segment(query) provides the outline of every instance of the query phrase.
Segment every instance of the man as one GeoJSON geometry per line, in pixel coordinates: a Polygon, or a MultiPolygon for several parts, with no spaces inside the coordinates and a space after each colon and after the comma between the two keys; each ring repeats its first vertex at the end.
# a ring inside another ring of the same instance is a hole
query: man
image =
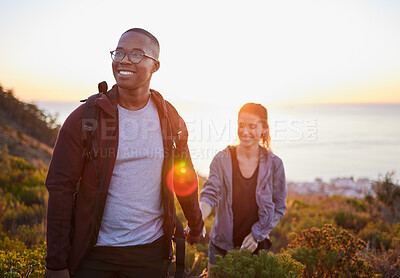
{"type": "MultiPolygon", "coordinates": [[[[46,182],[49,193],[47,224],[47,236],[46,277],[103,277],[165,277],[168,269],[175,215],[174,194],[169,190],[173,165],[178,160],[193,173],[193,168],[187,144],[187,129],[182,119],[171,104],[164,100],[160,94],[150,88],[151,75],[159,69],[159,44],[156,38],[148,32],[139,28],[133,28],[123,33],[115,50],[111,51],[113,72],[116,82],[112,89],[97,99],[95,104],[99,111],[96,135],[98,146],[96,153],[97,159],[88,159],[83,139],[81,122],[84,109],[84,104],[72,112],[61,128],[55,147],[46,182]],[[79,182],[79,189],[74,203],[74,193],[79,182]]],[[[202,232],[203,224],[198,202],[197,178],[194,178],[196,185],[189,195],[177,197],[188,221],[189,232],[186,239],[190,242],[198,241],[202,232]]]]}

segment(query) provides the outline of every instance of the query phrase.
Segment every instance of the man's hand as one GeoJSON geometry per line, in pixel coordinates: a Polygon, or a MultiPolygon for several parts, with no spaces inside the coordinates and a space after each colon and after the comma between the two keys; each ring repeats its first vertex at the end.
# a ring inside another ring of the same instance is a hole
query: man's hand
{"type": "Polygon", "coordinates": [[[251,232],[244,238],[241,248],[242,249],[247,249],[251,251],[253,253],[256,249],[258,247],[258,243],[254,238],[251,232]]]}
{"type": "Polygon", "coordinates": [[[70,278],[70,275],[68,269],[60,270],[54,270],[46,269],[45,271],[44,278],[70,278]]]}
{"type": "Polygon", "coordinates": [[[201,233],[197,236],[193,236],[189,227],[189,226],[186,227],[184,231],[184,234],[187,241],[190,245],[193,245],[194,243],[198,243],[201,239],[205,237],[206,231],[204,224],[203,227],[202,233],[201,233]]]}

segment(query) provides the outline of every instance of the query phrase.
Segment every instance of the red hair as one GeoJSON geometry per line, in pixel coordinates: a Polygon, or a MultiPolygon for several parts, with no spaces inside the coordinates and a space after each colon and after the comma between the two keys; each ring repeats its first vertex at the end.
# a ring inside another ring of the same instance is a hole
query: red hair
{"type": "Polygon", "coordinates": [[[263,105],[255,103],[245,103],[240,109],[238,113],[239,116],[242,112],[249,113],[255,115],[259,117],[262,123],[264,128],[266,128],[266,131],[265,131],[260,139],[260,145],[268,150],[272,151],[271,150],[270,143],[271,145],[271,139],[269,130],[268,119],[268,112],[266,108],[263,105]]]}

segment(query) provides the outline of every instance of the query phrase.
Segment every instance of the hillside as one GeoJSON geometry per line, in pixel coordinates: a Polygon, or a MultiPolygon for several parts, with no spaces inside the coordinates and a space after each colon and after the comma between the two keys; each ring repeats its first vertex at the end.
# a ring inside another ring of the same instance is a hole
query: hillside
{"type": "Polygon", "coordinates": [[[38,167],[48,164],[50,160],[53,146],[55,142],[59,128],[59,126],[56,122],[56,117],[52,115],[47,115],[35,105],[18,100],[14,95],[13,90],[5,90],[0,84],[0,147],[6,146],[8,153],[14,156],[25,158],[31,164],[38,167]]]}
{"type": "Polygon", "coordinates": [[[7,148],[9,153],[14,156],[19,157],[25,158],[30,164],[36,167],[44,166],[49,164],[51,158],[52,148],[36,139],[33,138],[21,132],[16,130],[10,126],[4,124],[0,122],[0,146],[4,147],[5,145],[7,148]]]}
{"type": "Polygon", "coordinates": [[[5,90],[0,84],[0,123],[10,126],[17,131],[25,134],[53,148],[60,126],[57,123],[57,117],[51,114],[47,114],[36,106],[35,104],[26,103],[16,98],[12,90],[5,90]]]}
{"type": "MultiPolygon", "coordinates": [[[[220,259],[211,271],[217,277],[302,277],[306,278],[333,277],[400,277],[400,184],[395,180],[393,172],[374,182],[336,179],[327,184],[319,180],[309,184],[288,184],[287,212],[270,234],[270,238],[273,243],[269,255],[251,256],[249,252],[236,250],[229,254],[225,260],[220,259]],[[350,189],[360,189],[357,196],[338,196],[339,192],[349,193],[350,189]]],[[[46,115],[33,104],[27,104],[15,98],[11,91],[5,92],[0,85],[0,277],[43,277],[46,251],[45,235],[46,231],[46,209],[48,194],[44,184],[52,149],[59,127],[55,123],[54,117],[46,115]]],[[[186,277],[203,277],[207,274],[208,246],[209,236],[214,217],[213,213],[205,221],[207,236],[200,243],[192,246],[186,245],[186,258],[185,273],[186,277]]],[[[186,221],[180,206],[176,202],[177,214],[186,225],[186,221]]],[[[206,178],[199,177],[199,189],[203,188],[206,178]]],[[[172,262],[170,275],[174,272],[175,263],[172,262]]]]}

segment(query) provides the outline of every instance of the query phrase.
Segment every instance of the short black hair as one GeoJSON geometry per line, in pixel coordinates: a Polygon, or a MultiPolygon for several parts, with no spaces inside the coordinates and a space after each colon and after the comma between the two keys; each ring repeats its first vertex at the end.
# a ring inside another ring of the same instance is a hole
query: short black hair
{"type": "Polygon", "coordinates": [[[134,32],[142,34],[149,38],[154,45],[155,45],[157,53],[157,58],[158,58],[160,50],[160,46],[158,41],[156,37],[154,36],[149,32],[141,28],[132,28],[124,32],[121,36],[129,32],[134,32]]]}

